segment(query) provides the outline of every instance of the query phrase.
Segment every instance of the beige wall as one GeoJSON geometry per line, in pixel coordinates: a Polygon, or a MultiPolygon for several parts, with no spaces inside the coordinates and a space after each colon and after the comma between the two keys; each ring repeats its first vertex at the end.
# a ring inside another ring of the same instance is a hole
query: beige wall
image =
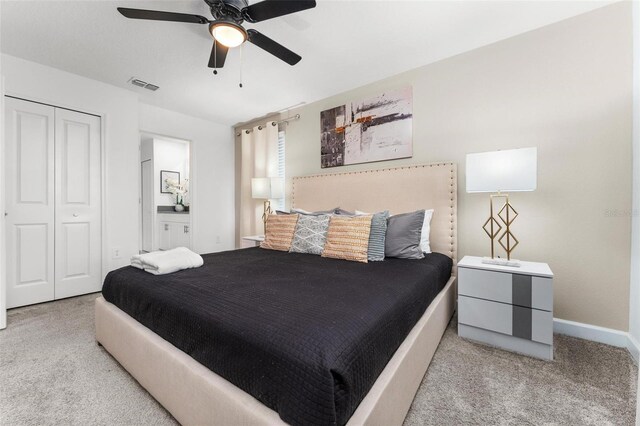
{"type": "Polygon", "coordinates": [[[286,165],[288,177],[326,172],[345,171],[452,160],[459,164],[459,255],[489,255],[489,241],[481,227],[487,216],[488,195],[465,193],[464,154],[490,150],[537,146],[539,159],[538,190],[531,193],[512,194],[512,202],[520,214],[514,225],[514,233],[521,240],[514,257],[526,260],[548,262],[555,274],[555,317],[628,331],[630,253],[632,74],[632,43],[631,8],[629,3],[618,3],[580,16],[316,102],[290,112],[303,117],[287,127],[286,165]],[[322,170],[320,166],[320,111],[347,101],[405,85],[413,86],[414,108],[414,158],[322,170]]]}

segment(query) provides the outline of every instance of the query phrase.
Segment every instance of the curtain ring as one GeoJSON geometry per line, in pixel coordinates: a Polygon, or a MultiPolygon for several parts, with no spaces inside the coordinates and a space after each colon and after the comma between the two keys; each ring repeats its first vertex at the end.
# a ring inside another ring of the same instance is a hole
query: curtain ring
{"type": "Polygon", "coordinates": [[[250,130],[248,129],[246,130],[245,131],[246,134],[250,134],[250,130]]]}
{"type": "Polygon", "coordinates": [[[258,126],[258,130],[262,130],[264,128],[262,126],[258,126]]]}

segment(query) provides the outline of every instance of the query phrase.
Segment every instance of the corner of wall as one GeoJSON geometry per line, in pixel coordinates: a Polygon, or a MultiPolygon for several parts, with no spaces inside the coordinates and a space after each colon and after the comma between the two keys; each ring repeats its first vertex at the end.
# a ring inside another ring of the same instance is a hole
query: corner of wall
{"type": "MultiPolygon", "coordinates": [[[[5,269],[5,241],[4,232],[5,228],[4,209],[5,198],[4,189],[4,129],[4,77],[0,73],[0,170],[3,172],[0,172],[0,329],[6,328],[6,292],[5,269]]],[[[1,72],[1,64],[0,69],[1,72]]]]}
{"type": "Polygon", "coordinates": [[[636,343],[640,342],[640,2],[634,1],[632,7],[633,31],[633,118],[632,142],[633,162],[632,210],[631,215],[632,226],[631,235],[631,261],[629,303],[629,333],[636,343]]]}
{"type": "MultiPolygon", "coordinates": [[[[633,1],[632,6],[633,61],[633,101],[632,112],[633,116],[632,143],[633,160],[632,213],[632,234],[630,283],[629,300],[629,350],[638,365],[640,356],[640,193],[640,71],[640,5],[639,1],[633,1]]],[[[636,425],[640,425],[640,398],[636,398],[636,425]]],[[[640,375],[637,382],[640,389],[640,375]]]]}

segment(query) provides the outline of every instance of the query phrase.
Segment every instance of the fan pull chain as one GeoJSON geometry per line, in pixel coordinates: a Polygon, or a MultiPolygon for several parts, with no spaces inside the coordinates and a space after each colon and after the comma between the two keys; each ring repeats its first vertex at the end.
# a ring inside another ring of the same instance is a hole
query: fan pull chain
{"type": "MultiPolygon", "coordinates": [[[[217,40],[214,39],[214,66],[217,66],[217,50],[216,46],[217,40]]],[[[213,73],[215,75],[219,74],[218,73],[217,69],[214,68],[213,73]]]]}
{"type": "Polygon", "coordinates": [[[239,86],[241,88],[243,88],[242,77],[243,58],[243,48],[244,44],[240,46],[240,76],[239,81],[240,79],[239,86]]]}

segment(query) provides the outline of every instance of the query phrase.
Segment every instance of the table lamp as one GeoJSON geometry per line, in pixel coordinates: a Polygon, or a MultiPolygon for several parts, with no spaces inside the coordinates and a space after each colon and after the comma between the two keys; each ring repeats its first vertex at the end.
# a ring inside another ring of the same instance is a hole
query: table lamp
{"type": "Polygon", "coordinates": [[[262,217],[265,235],[266,233],[266,228],[267,216],[272,213],[270,205],[270,200],[284,198],[284,179],[277,177],[264,177],[260,178],[252,178],[251,184],[252,192],[252,199],[264,199],[264,211],[262,217]]]}
{"type": "Polygon", "coordinates": [[[482,227],[491,240],[491,258],[483,258],[483,263],[496,264],[519,267],[519,261],[511,259],[511,254],[519,242],[510,230],[510,226],[518,215],[517,211],[510,205],[508,192],[514,192],[535,191],[537,184],[537,147],[468,154],[466,158],[466,192],[471,193],[491,193],[490,198],[490,216],[482,227]],[[496,238],[507,254],[506,260],[495,257],[494,242],[496,238]],[[494,201],[497,197],[504,199],[504,203],[495,216],[494,201]]]}

